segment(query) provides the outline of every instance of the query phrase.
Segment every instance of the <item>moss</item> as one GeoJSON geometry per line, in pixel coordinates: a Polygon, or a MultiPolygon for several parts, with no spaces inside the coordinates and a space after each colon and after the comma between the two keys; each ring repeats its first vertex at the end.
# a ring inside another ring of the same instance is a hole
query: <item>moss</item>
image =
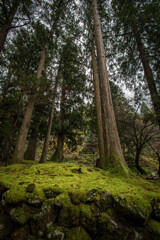
{"type": "Polygon", "coordinates": [[[100,228],[101,228],[102,232],[107,230],[107,231],[111,233],[117,228],[117,224],[114,220],[114,219],[110,217],[108,213],[101,213],[101,214],[98,220],[100,228]]]}
{"type": "Polygon", "coordinates": [[[82,227],[76,227],[78,228],[74,228],[66,232],[66,238],[64,239],[69,240],[91,240],[90,236],[88,235],[82,227]]]}
{"type": "Polygon", "coordinates": [[[11,218],[18,223],[24,225],[26,223],[27,223],[28,220],[30,216],[30,214],[27,207],[24,205],[23,207],[15,208],[10,211],[11,218]]]}
{"type": "Polygon", "coordinates": [[[43,240],[40,238],[38,238],[34,236],[30,236],[26,239],[29,240],[43,240]]]}
{"type": "MultiPolygon", "coordinates": [[[[9,188],[9,190],[5,195],[5,200],[11,203],[18,203],[26,200],[30,197],[34,198],[35,196],[42,201],[46,200],[45,190],[47,189],[51,190],[60,194],[59,201],[62,196],[61,194],[66,194],[67,199],[69,199],[68,203],[71,208],[73,204],[77,204],[85,203],[87,198],[87,194],[90,190],[94,189],[98,189],[97,199],[94,201],[99,201],[100,197],[99,193],[106,191],[112,195],[113,197],[117,195],[125,198],[130,205],[137,205],[139,209],[142,209],[142,212],[148,211],[148,215],[150,211],[150,205],[151,199],[160,199],[160,189],[160,185],[159,181],[155,182],[150,182],[143,179],[139,177],[132,175],[127,178],[122,175],[99,169],[99,171],[91,167],[89,168],[86,166],[76,164],[66,163],[53,163],[37,164],[31,165],[27,163],[25,164],[15,164],[5,167],[0,167],[0,174],[1,182],[4,187],[9,188]],[[35,190],[31,193],[26,191],[28,184],[35,184],[35,190]],[[78,169],[81,168],[81,172],[76,172],[75,169],[78,169]]],[[[63,198],[63,204],[65,204],[65,200],[63,198]]]]}
{"type": "Polygon", "coordinates": [[[126,161],[122,162],[124,160],[120,159],[120,158],[117,154],[113,154],[112,152],[112,154],[108,156],[105,162],[105,169],[106,169],[115,174],[121,175],[125,177],[129,177],[129,170],[125,162],[126,161]]]}
{"type": "Polygon", "coordinates": [[[89,229],[90,232],[95,235],[97,232],[98,231],[97,226],[97,215],[99,214],[99,210],[98,212],[97,209],[94,204],[90,205],[85,204],[81,204],[80,207],[80,221],[84,227],[85,226],[88,230],[89,229]]]}
{"type": "Polygon", "coordinates": [[[102,224],[106,223],[107,224],[109,220],[109,216],[108,213],[101,213],[101,217],[100,215],[99,220],[100,224],[102,224]]]}
{"type": "Polygon", "coordinates": [[[29,196],[27,192],[26,194],[25,188],[24,186],[14,185],[16,186],[12,186],[5,194],[5,201],[12,204],[17,204],[26,200],[27,200],[28,196],[29,196]]]}
{"type": "Polygon", "coordinates": [[[150,215],[152,211],[152,207],[150,202],[144,198],[138,198],[138,196],[135,196],[134,198],[131,196],[117,196],[117,194],[114,198],[116,204],[124,209],[129,210],[127,211],[138,219],[142,219],[140,220],[144,222],[144,225],[147,222],[150,215]]]}
{"type": "Polygon", "coordinates": [[[149,228],[149,231],[154,234],[160,236],[160,222],[158,222],[155,220],[151,219],[148,224],[149,228]]]}

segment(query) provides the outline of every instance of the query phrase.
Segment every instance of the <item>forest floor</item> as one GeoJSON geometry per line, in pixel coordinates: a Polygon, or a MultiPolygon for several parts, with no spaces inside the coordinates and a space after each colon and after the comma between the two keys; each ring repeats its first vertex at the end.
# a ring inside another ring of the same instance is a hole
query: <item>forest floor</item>
{"type": "MultiPolygon", "coordinates": [[[[123,225],[123,231],[129,234],[133,231],[143,232],[145,227],[147,234],[154,234],[158,240],[160,236],[160,213],[160,180],[148,180],[131,173],[129,177],[126,177],[93,167],[82,164],[68,163],[50,163],[39,164],[34,161],[25,161],[21,164],[15,164],[4,167],[0,167],[0,193],[2,206],[6,207],[11,206],[17,206],[9,212],[12,219],[22,225],[27,223],[29,219],[39,219],[40,213],[36,214],[31,212],[31,206],[35,207],[40,207],[38,211],[42,211],[42,217],[44,218],[45,210],[45,204],[53,204],[58,207],[62,206],[62,211],[58,218],[54,231],[59,225],[64,226],[63,230],[67,235],[71,225],[78,226],[80,221],[93,236],[100,234],[99,227],[106,229],[106,223],[108,231],[112,231],[119,232],[119,227],[123,225]],[[134,223],[128,224],[131,219],[134,223]],[[136,228],[135,223],[139,223],[138,224],[136,228]],[[122,223],[118,223],[121,219],[122,223]],[[124,224],[124,218],[126,222],[124,224]],[[94,223],[95,227],[93,228],[94,223]]],[[[84,238],[79,239],[100,239],[94,237],[84,238]]],[[[43,226],[44,219],[40,220],[43,226]]],[[[76,238],[67,237],[67,240],[76,238]]],[[[46,222],[46,227],[48,222],[46,222]]]]}
{"type": "Polygon", "coordinates": [[[136,175],[132,174],[127,178],[122,176],[116,175],[107,171],[102,170],[98,168],[87,166],[83,164],[65,163],[55,163],[37,164],[32,161],[24,161],[24,164],[16,164],[5,167],[0,168],[0,183],[10,189],[6,197],[12,201],[19,201],[27,197],[26,187],[30,184],[34,184],[36,186],[33,194],[35,194],[41,199],[45,198],[45,191],[48,189],[64,192],[75,192],[83,196],[91,189],[95,188],[110,192],[115,195],[127,196],[128,199],[135,199],[143,205],[152,198],[160,198],[160,180],[146,180],[145,177],[143,178],[136,175]]]}

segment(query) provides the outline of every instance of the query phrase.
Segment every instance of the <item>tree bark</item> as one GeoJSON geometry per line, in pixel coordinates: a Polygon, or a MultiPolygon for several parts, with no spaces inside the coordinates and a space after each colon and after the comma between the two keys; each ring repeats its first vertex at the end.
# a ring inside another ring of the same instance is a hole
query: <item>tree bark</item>
{"type": "Polygon", "coordinates": [[[140,157],[141,149],[136,149],[136,154],[135,161],[135,165],[138,171],[142,174],[146,173],[145,172],[144,169],[140,166],[139,161],[140,157]]]}
{"type": "Polygon", "coordinates": [[[102,108],[103,133],[104,137],[104,141],[105,161],[105,168],[111,168],[115,170],[116,171],[123,172],[123,173],[127,171],[126,165],[121,148],[120,141],[117,128],[114,111],[112,101],[111,93],[110,89],[108,76],[106,66],[105,52],[102,35],[100,20],[98,9],[97,1],[96,0],[92,0],[92,4],[94,23],[95,35],[97,54],[98,71],[100,83],[101,104],[102,108]]]}
{"type": "Polygon", "coordinates": [[[49,143],[49,140],[51,131],[53,118],[54,110],[55,101],[56,95],[58,84],[58,74],[56,77],[54,90],[53,95],[52,103],[51,105],[51,109],[49,117],[47,129],[47,133],[45,139],[43,147],[42,155],[41,156],[40,163],[42,163],[46,162],[47,155],[49,143]]]}
{"type": "MultiPolygon", "coordinates": [[[[29,98],[27,107],[25,113],[19,133],[15,149],[13,156],[13,162],[17,163],[22,161],[23,157],[24,159],[25,146],[28,133],[31,122],[32,115],[34,107],[36,100],[36,93],[34,94],[32,94],[29,98]]],[[[38,66],[37,73],[37,79],[39,79],[41,77],[46,57],[48,50],[48,43],[46,43],[43,49],[40,61],[38,66]]]]}
{"type": "MultiPolygon", "coordinates": [[[[100,159],[98,162],[98,167],[102,168],[103,170],[105,163],[105,156],[104,147],[103,130],[102,120],[101,107],[100,90],[99,83],[99,79],[97,65],[95,53],[95,49],[93,41],[93,39],[92,39],[91,40],[91,46],[92,60],[93,78],[94,87],[95,103],[96,111],[97,127],[98,139],[98,143],[100,159]]],[[[92,32],[91,34],[92,36],[92,32]]],[[[91,35],[91,39],[92,37],[91,35]]]]}
{"type": "Polygon", "coordinates": [[[35,127],[32,130],[28,145],[27,149],[24,155],[24,159],[29,160],[35,160],[36,151],[38,139],[39,129],[40,123],[37,123],[35,127]]]}
{"type": "Polygon", "coordinates": [[[64,126],[64,122],[65,108],[65,87],[63,86],[62,85],[61,101],[60,113],[59,120],[59,132],[58,136],[57,147],[58,161],[61,162],[63,161],[64,156],[63,152],[64,142],[64,134],[63,130],[64,126]]]}
{"type": "Polygon", "coordinates": [[[153,75],[148,59],[146,52],[144,47],[139,33],[138,32],[136,25],[134,23],[133,28],[133,30],[137,45],[138,50],[140,55],[141,60],[144,70],[145,75],[149,90],[152,101],[157,118],[159,126],[160,129],[160,96],[157,90],[153,75]]]}

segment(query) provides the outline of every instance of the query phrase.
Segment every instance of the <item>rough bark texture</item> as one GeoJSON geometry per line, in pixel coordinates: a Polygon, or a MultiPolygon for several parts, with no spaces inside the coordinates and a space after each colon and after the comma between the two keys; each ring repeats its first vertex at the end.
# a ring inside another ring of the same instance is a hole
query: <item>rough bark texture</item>
{"type": "Polygon", "coordinates": [[[152,101],[157,118],[159,126],[160,129],[160,96],[157,90],[153,75],[148,59],[145,49],[141,40],[140,34],[139,34],[135,25],[134,24],[133,29],[134,34],[136,41],[138,50],[140,54],[140,56],[144,70],[145,75],[148,86],[152,101]]]}
{"type": "Polygon", "coordinates": [[[94,43],[92,38],[91,48],[92,56],[92,60],[93,78],[94,85],[95,103],[96,111],[97,127],[98,139],[98,143],[99,149],[100,159],[98,163],[98,167],[103,168],[104,168],[105,158],[104,148],[103,131],[102,120],[101,107],[100,90],[99,83],[99,79],[97,65],[95,53],[94,43]]]}
{"type": "Polygon", "coordinates": [[[97,2],[96,0],[92,0],[93,15],[94,21],[95,35],[96,41],[97,55],[98,71],[100,82],[101,103],[102,109],[102,115],[103,127],[105,151],[105,168],[112,168],[116,169],[120,171],[125,169],[124,166],[127,166],[126,165],[121,148],[115,117],[114,112],[112,101],[111,93],[110,89],[108,76],[106,66],[105,52],[102,35],[100,20],[98,10],[97,2]]]}
{"type": "MultiPolygon", "coordinates": [[[[24,157],[25,147],[27,137],[29,128],[30,127],[32,115],[34,107],[36,100],[36,94],[34,94],[29,97],[29,98],[27,107],[25,113],[19,133],[13,157],[12,157],[14,162],[21,162],[24,157]]],[[[46,56],[48,49],[48,44],[45,44],[44,48],[43,49],[40,61],[38,66],[37,73],[37,79],[39,79],[41,77],[46,57],[46,56]]]]}
{"type": "Polygon", "coordinates": [[[53,95],[52,103],[51,105],[51,109],[48,122],[47,132],[44,143],[43,148],[42,154],[41,156],[40,163],[42,163],[46,162],[47,155],[49,143],[49,140],[51,131],[53,118],[54,110],[55,101],[57,89],[58,83],[58,74],[56,78],[55,85],[53,95]]]}
{"type": "Polygon", "coordinates": [[[24,155],[24,159],[29,160],[35,160],[36,152],[37,144],[38,140],[38,136],[40,123],[37,123],[35,127],[32,130],[28,145],[27,149],[24,155]]]}
{"type": "Polygon", "coordinates": [[[65,106],[64,107],[65,101],[65,88],[66,87],[62,86],[61,102],[60,112],[59,121],[59,131],[57,145],[58,161],[61,162],[62,162],[64,157],[63,155],[64,139],[64,134],[63,130],[64,124],[65,106]]]}

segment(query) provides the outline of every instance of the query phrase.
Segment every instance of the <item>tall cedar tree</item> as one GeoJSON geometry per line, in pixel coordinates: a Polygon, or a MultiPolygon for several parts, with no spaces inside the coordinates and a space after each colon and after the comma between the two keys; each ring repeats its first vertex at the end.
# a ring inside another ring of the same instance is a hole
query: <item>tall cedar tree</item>
{"type": "Polygon", "coordinates": [[[96,42],[97,58],[98,70],[100,85],[101,102],[102,110],[103,132],[104,141],[105,161],[105,165],[104,163],[105,168],[113,169],[122,173],[126,173],[127,171],[127,167],[123,155],[121,148],[119,137],[117,129],[114,111],[113,107],[111,94],[108,76],[106,66],[105,51],[103,41],[101,26],[100,19],[97,2],[96,0],[92,0],[93,17],[94,21],[95,38],[96,42]]]}
{"type": "MultiPolygon", "coordinates": [[[[52,101],[51,106],[48,122],[47,131],[44,142],[43,147],[42,153],[40,161],[40,163],[42,163],[46,162],[47,158],[48,147],[49,145],[49,141],[52,125],[54,110],[55,102],[57,91],[59,76],[59,70],[58,72],[58,73],[55,79],[55,84],[54,88],[52,101]]],[[[59,65],[59,69],[60,69],[60,63],[59,65]]]]}

